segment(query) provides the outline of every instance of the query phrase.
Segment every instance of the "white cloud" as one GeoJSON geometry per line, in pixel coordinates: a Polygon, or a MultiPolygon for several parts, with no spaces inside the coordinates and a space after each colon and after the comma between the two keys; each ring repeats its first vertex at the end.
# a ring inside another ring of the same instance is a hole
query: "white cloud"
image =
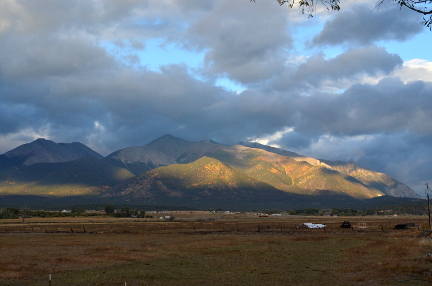
{"type": "Polygon", "coordinates": [[[280,131],[278,131],[273,134],[271,134],[256,138],[248,138],[247,141],[256,142],[261,144],[270,146],[278,148],[280,148],[280,146],[276,144],[272,144],[272,142],[280,140],[284,135],[289,132],[293,132],[294,129],[292,128],[286,127],[286,128],[280,131]]]}
{"type": "Polygon", "coordinates": [[[18,130],[17,131],[0,137],[0,155],[19,146],[30,142],[35,140],[39,138],[43,138],[49,140],[51,139],[50,132],[50,128],[49,124],[42,127],[37,130],[30,128],[26,128],[18,130]]]}
{"type": "Polygon", "coordinates": [[[415,81],[419,80],[432,82],[432,62],[424,59],[413,59],[408,61],[404,62],[403,66],[394,71],[394,75],[399,77],[406,82],[411,81],[415,81]]]}

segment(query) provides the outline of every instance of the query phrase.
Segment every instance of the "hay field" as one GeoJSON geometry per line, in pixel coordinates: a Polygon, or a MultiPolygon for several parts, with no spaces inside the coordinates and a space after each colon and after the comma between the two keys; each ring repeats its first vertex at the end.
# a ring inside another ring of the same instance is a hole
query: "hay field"
{"type": "Polygon", "coordinates": [[[187,285],[432,285],[432,262],[426,254],[432,253],[432,239],[426,228],[427,219],[423,217],[302,217],[298,216],[262,217],[252,214],[217,214],[206,212],[177,212],[161,214],[175,216],[175,221],[166,221],[158,217],[153,219],[129,219],[105,217],[77,218],[32,218],[24,220],[0,220],[0,285],[49,285],[48,276],[52,277],[51,285],[187,285]],[[327,229],[303,229],[295,227],[304,222],[326,223],[327,229]],[[412,222],[415,226],[405,230],[394,230],[394,224],[412,222]],[[348,219],[353,225],[353,229],[342,229],[339,224],[348,219]]]}

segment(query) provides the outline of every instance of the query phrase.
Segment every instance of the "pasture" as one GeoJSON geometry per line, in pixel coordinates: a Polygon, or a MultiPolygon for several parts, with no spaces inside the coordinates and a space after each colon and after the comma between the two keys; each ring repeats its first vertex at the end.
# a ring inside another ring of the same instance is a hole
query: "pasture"
{"type": "Polygon", "coordinates": [[[432,252],[432,239],[426,226],[428,218],[419,216],[386,217],[382,216],[360,217],[312,217],[298,216],[262,217],[252,214],[219,214],[207,212],[171,212],[158,215],[153,219],[131,219],[107,217],[31,218],[20,220],[0,220],[0,285],[150,285],[432,285],[432,261],[427,255],[432,252]],[[325,229],[296,228],[304,222],[327,224],[325,229]],[[409,222],[415,225],[406,229],[394,229],[395,224],[409,222]],[[348,219],[354,227],[344,229],[339,226],[348,219]],[[176,217],[172,222],[162,219],[166,214],[176,217]],[[52,281],[47,280],[51,273],[52,281]]]}

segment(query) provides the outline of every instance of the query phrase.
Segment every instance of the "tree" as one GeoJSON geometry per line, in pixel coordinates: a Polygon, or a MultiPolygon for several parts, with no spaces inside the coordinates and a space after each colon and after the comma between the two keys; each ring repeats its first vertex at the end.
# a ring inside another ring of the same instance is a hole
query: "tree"
{"type": "Polygon", "coordinates": [[[140,218],[144,218],[145,216],[145,211],[135,210],[137,209],[131,209],[128,207],[123,207],[114,215],[117,217],[127,217],[140,218]]]}
{"type": "MultiPolygon", "coordinates": [[[[432,29],[432,0],[381,0],[376,7],[378,7],[385,1],[391,1],[396,4],[403,8],[407,8],[415,12],[424,15],[423,20],[421,23],[428,28],[432,29]]],[[[287,4],[291,8],[298,6],[301,10],[304,15],[305,11],[308,15],[308,17],[313,17],[313,15],[316,11],[317,4],[320,2],[329,10],[335,11],[339,11],[341,9],[340,5],[340,0],[276,0],[281,5],[287,4]]],[[[251,2],[255,2],[257,0],[250,0],[251,2]]]]}
{"type": "Polygon", "coordinates": [[[122,207],[116,214],[117,217],[131,217],[131,209],[128,207],[122,207]]]}
{"type": "Polygon", "coordinates": [[[19,209],[11,208],[7,208],[5,209],[1,208],[0,211],[0,219],[15,219],[19,217],[19,209]]]}
{"type": "Polygon", "coordinates": [[[111,204],[110,204],[106,206],[105,209],[106,214],[111,215],[115,213],[115,205],[111,204]]]}
{"type": "Polygon", "coordinates": [[[22,223],[24,223],[25,222],[25,218],[30,217],[30,215],[29,217],[30,211],[28,207],[23,207],[21,211],[20,209],[20,211],[22,219],[22,223]]]}

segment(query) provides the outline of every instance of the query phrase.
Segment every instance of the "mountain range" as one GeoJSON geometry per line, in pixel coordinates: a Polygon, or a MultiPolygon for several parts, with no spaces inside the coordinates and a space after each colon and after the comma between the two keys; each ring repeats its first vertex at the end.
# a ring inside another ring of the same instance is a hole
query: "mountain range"
{"type": "Polygon", "coordinates": [[[7,196],[27,195],[48,198],[71,197],[76,202],[77,196],[88,196],[94,201],[193,208],[218,208],[251,209],[274,208],[282,209],[308,207],[346,207],[365,203],[371,199],[383,197],[417,198],[416,193],[404,184],[384,174],[363,168],[353,162],[332,161],[304,156],[285,150],[250,142],[229,146],[209,141],[191,142],[169,135],[165,135],[143,146],[124,148],[104,157],[81,143],[56,143],[50,140],[38,139],[0,155],[0,195],[7,196]]]}

